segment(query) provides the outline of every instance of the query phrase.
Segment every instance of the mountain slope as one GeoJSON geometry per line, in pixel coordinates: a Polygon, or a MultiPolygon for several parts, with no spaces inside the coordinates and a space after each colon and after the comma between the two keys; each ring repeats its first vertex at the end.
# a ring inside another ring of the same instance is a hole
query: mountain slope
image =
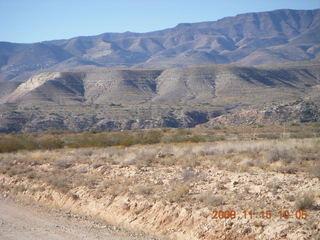
{"type": "Polygon", "coordinates": [[[16,89],[19,85],[19,83],[15,82],[0,82],[0,100],[3,97],[5,97],[10,94],[14,91],[16,90],[16,89]]]}
{"type": "Polygon", "coordinates": [[[263,123],[263,124],[306,121],[319,121],[320,87],[320,62],[315,62],[280,64],[273,66],[250,67],[231,65],[213,65],[202,67],[191,67],[160,69],[128,69],[122,68],[114,69],[98,68],[78,69],[77,71],[40,73],[33,76],[25,82],[20,84],[13,82],[0,83],[0,132],[24,131],[29,132],[47,131],[51,129],[58,129],[78,131],[99,130],[115,130],[162,127],[191,127],[210,121],[210,124],[244,124],[263,123]]]}
{"type": "Polygon", "coordinates": [[[173,28],[164,30],[146,33],[105,33],[97,36],[72,38],[67,40],[51,41],[32,44],[17,44],[0,42],[0,81],[24,81],[36,72],[45,70],[56,71],[66,70],[85,65],[93,65],[103,67],[160,67],[165,68],[169,67],[235,63],[245,65],[253,65],[292,61],[306,61],[320,59],[320,9],[314,10],[279,10],[268,12],[240,14],[234,17],[229,17],[216,21],[190,24],[186,23],[180,24],[173,28]]]}
{"type": "Polygon", "coordinates": [[[24,102],[30,102],[35,105],[48,102],[54,102],[60,104],[67,104],[70,102],[77,101],[81,102],[84,93],[82,81],[80,75],[82,74],[74,73],[72,74],[55,72],[57,73],[42,73],[32,77],[27,81],[18,86],[13,92],[2,98],[2,102],[13,102],[17,103],[24,102]]]}
{"type": "Polygon", "coordinates": [[[39,73],[20,85],[13,91],[11,86],[6,95],[2,92],[1,102],[38,105],[42,102],[47,104],[52,103],[67,105],[82,102],[89,104],[126,104],[133,105],[147,103],[168,103],[172,104],[187,103],[215,103],[227,101],[232,102],[250,102],[252,98],[267,102],[302,95],[306,95],[309,89],[320,84],[320,62],[312,63],[288,64],[277,66],[248,67],[232,65],[212,65],[204,67],[191,67],[164,69],[106,69],[100,68],[70,72],[39,73]]]}

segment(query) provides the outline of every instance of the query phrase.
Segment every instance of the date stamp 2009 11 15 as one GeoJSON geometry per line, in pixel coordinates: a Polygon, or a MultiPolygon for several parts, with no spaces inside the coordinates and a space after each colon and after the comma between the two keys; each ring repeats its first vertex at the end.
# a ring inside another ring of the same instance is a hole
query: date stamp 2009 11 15
{"type": "Polygon", "coordinates": [[[213,210],[212,213],[212,219],[251,219],[255,218],[264,219],[271,219],[277,217],[280,219],[288,220],[289,219],[293,219],[302,220],[307,219],[308,215],[306,210],[294,210],[296,211],[284,210],[277,211],[265,210],[256,211],[250,210],[244,210],[239,212],[232,210],[213,210]]]}

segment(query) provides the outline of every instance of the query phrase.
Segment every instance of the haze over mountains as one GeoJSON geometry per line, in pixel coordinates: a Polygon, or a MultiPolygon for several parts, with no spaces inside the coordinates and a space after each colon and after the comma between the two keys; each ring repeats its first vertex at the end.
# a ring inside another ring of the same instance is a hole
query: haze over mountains
{"type": "Polygon", "coordinates": [[[320,10],[282,10],[260,13],[250,13],[222,19],[218,21],[190,24],[180,24],[174,28],[148,33],[107,33],[90,37],[79,37],[67,40],[60,40],[31,44],[0,43],[0,132],[40,132],[59,129],[76,131],[103,130],[116,130],[161,127],[191,127],[205,123],[212,125],[231,124],[269,124],[289,122],[320,122],[320,11],[320,10]]]}
{"type": "Polygon", "coordinates": [[[227,64],[232,63],[244,65],[250,65],[265,64],[288,61],[307,61],[320,59],[320,9],[314,10],[279,10],[268,12],[243,14],[211,22],[193,23],[180,24],[173,28],[147,33],[105,33],[97,36],[79,37],[66,40],[49,41],[31,44],[20,44],[4,42],[0,42],[0,81],[24,81],[38,71],[64,71],[83,66],[112,67],[136,67],[163,68],[185,66],[195,66],[213,64],[227,64]]]}

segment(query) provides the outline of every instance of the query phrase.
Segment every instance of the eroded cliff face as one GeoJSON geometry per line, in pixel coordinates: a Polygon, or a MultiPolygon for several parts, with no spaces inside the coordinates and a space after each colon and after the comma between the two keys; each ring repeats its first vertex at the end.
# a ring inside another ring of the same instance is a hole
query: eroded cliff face
{"type": "Polygon", "coordinates": [[[4,103],[7,102],[15,102],[29,93],[35,90],[41,86],[48,81],[53,80],[60,78],[62,74],[58,72],[54,72],[52,73],[49,72],[45,73],[41,73],[36,75],[32,77],[27,81],[18,86],[16,90],[12,93],[0,100],[4,103]]]}

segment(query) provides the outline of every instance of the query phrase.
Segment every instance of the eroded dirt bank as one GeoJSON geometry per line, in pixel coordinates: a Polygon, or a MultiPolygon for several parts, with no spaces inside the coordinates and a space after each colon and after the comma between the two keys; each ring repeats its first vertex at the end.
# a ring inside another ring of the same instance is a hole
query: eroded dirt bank
{"type": "Polygon", "coordinates": [[[41,151],[1,154],[2,171],[0,175],[1,192],[23,199],[30,200],[76,214],[90,216],[104,221],[109,224],[137,232],[144,232],[168,239],[182,240],[245,239],[295,239],[312,239],[319,236],[320,216],[319,207],[320,203],[319,180],[316,170],[319,159],[319,139],[301,140],[289,140],[276,141],[257,141],[208,144],[209,143],[168,145],[136,146],[125,148],[87,149],[66,149],[54,151],[41,151]],[[238,215],[233,218],[212,219],[214,211],[235,211],[238,215]],[[304,218],[295,214],[298,209],[305,209],[308,217],[304,218]],[[279,216],[279,211],[287,210],[291,213],[289,218],[279,216]],[[254,216],[250,217],[249,210],[255,212],[254,216]],[[272,211],[271,217],[266,211],[272,211]],[[248,213],[245,217],[244,210],[248,213]]]}
{"type": "Polygon", "coordinates": [[[41,207],[33,204],[29,204],[11,199],[6,198],[2,195],[0,195],[0,240],[26,240],[35,239],[58,240],[123,240],[151,240],[155,238],[141,236],[128,232],[123,231],[119,229],[106,224],[82,217],[78,215],[72,215],[72,214],[41,207]]]}

